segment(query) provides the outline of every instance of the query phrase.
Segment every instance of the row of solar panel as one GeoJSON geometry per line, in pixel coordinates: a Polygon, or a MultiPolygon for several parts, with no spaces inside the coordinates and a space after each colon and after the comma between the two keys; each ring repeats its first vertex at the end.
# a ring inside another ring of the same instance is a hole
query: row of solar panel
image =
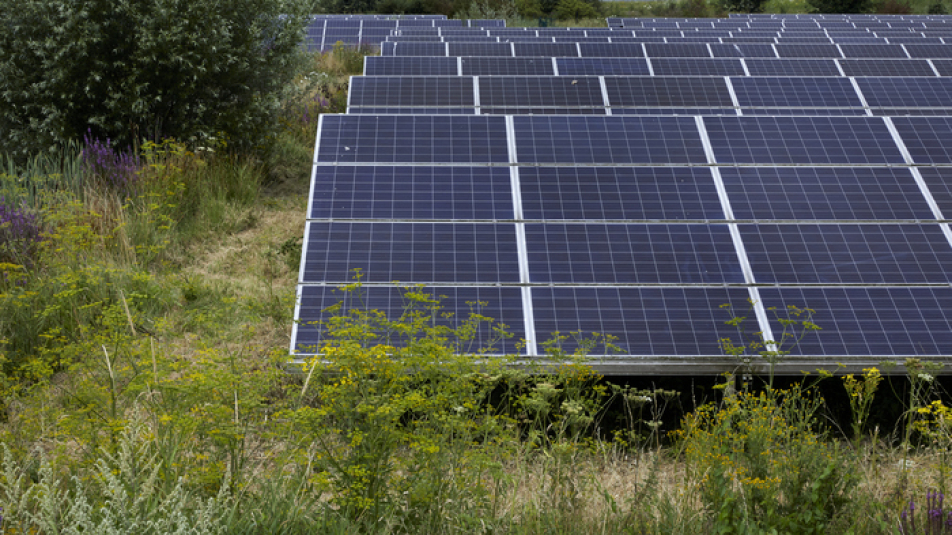
{"type": "Polygon", "coordinates": [[[840,164],[859,165],[952,165],[952,117],[735,117],[544,116],[386,115],[321,115],[315,163],[392,163],[580,164],[649,165],[713,164],[810,165],[840,164]],[[511,140],[506,127],[512,128],[511,140]]]}
{"type": "Polygon", "coordinates": [[[925,59],[952,58],[952,45],[938,44],[853,45],[845,44],[729,44],[707,43],[462,43],[455,42],[445,43],[383,42],[381,46],[381,56],[438,56],[459,57],[472,56],[495,57],[639,57],[716,58],[721,57],[744,58],[921,58],[925,59]]]}
{"type": "Polygon", "coordinates": [[[367,56],[364,63],[364,76],[613,76],[705,76],[870,77],[938,77],[952,76],[952,59],[811,59],[739,58],[557,58],[463,57],[459,58],[416,56],[367,56]]]}
{"type": "MultiPolygon", "coordinates": [[[[640,30],[622,29],[563,29],[559,30],[523,28],[488,29],[474,28],[415,28],[391,30],[391,36],[398,37],[454,38],[458,40],[469,38],[476,40],[489,37],[512,38],[565,38],[574,37],[581,38],[604,37],[656,37],[689,38],[707,37],[716,38],[745,37],[778,38],[833,38],[837,39],[906,37],[910,38],[947,37],[952,33],[952,26],[945,29],[914,31],[892,30],[844,31],[760,30],[677,30],[655,29],[640,30]]],[[[356,28],[348,28],[341,31],[352,33],[356,28]]],[[[312,30],[319,33],[322,28],[318,27],[312,30]]],[[[339,29],[326,29],[330,32],[335,32],[339,29]]],[[[369,30],[382,29],[363,27],[369,30]]]]}
{"type": "MultiPolygon", "coordinates": [[[[638,356],[665,356],[663,373],[711,373],[723,368],[724,358],[717,341],[737,334],[736,328],[726,324],[732,313],[723,310],[723,305],[730,305],[738,314],[747,315],[750,295],[745,288],[538,287],[528,292],[513,287],[450,287],[430,286],[422,290],[442,298],[443,310],[457,311],[457,317],[434,319],[448,325],[474,311],[508,326],[511,338],[499,340],[493,347],[498,353],[526,354],[527,347],[518,345],[522,339],[549,341],[555,333],[603,333],[616,337],[614,344],[622,350],[617,364],[630,366],[629,371],[641,371],[638,356]],[[698,359],[693,356],[711,356],[710,361],[698,359]],[[526,324],[534,326],[527,336],[526,324]]],[[[793,360],[798,355],[860,356],[862,365],[887,356],[944,355],[952,354],[952,289],[945,287],[822,287],[788,288],[761,288],[758,293],[764,307],[784,310],[790,303],[807,303],[824,314],[817,318],[823,328],[800,341],[786,359],[793,360]]],[[[409,302],[398,289],[390,287],[363,287],[358,295],[349,295],[336,287],[299,285],[297,316],[303,321],[295,327],[295,348],[302,354],[313,353],[320,338],[320,327],[315,323],[334,314],[331,306],[343,300],[346,308],[382,310],[391,317],[399,316],[409,302]]],[[[474,333],[477,345],[495,339],[499,334],[486,326],[474,333]]],[[[561,345],[570,352],[577,346],[571,337],[561,345]]],[[[771,321],[776,333],[783,332],[780,323],[771,321]]],[[[605,353],[604,347],[595,347],[592,353],[605,353]]]]}
{"type": "Polygon", "coordinates": [[[579,108],[614,113],[620,108],[684,107],[737,109],[744,114],[757,111],[748,108],[806,108],[818,115],[827,115],[821,108],[854,108],[852,115],[867,114],[869,109],[898,108],[931,108],[920,113],[931,115],[952,115],[952,78],[896,77],[790,77],[681,77],[647,76],[574,77],[562,76],[422,77],[418,76],[366,77],[351,77],[348,113],[360,113],[359,108],[449,107],[454,108],[579,108]]]}
{"type": "MultiPolygon", "coordinates": [[[[627,44],[648,43],[681,44],[693,43],[702,44],[797,44],[801,45],[818,44],[884,45],[919,44],[952,44],[952,32],[942,37],[842,37],[838,38],[820,37],[740,37],[724,38],[703,36],[697,37],[597,37],[524,37],[502,36],[495,37],[443,36],[422,37],[416,36],[384,36],[379,42],[398,43],[450,43],[469,44],[492,43],[562,44],[581,43],[623,43],[627,44]]],[[[312,41],[316,42],[335,39],[354,43],[378,39],[378,36],[362,35],[320,36],[312,41]]]]}
{"type": "MultiPolygon", "coordinates": [[[[853,30],[823,30],[736,28],[714,30],[714,29],[614,28],[543,28],[521,27],[474,28],[470,27],[414,27],[394,29],[393,36],[470,36],[539,37],[652,36],[675,37],[703,36],[724,37],[739,36],[780,37],[857,37],[878,35],[883,36],[943,36],[952,31],[952,24],[942,28],[924,29],[884,29],[872,28],[853,30]]],[[[376,21],[369,24],[362,24],[364,29],[390,27],[388,21],[376,21]]],[[[311,27],[317,31],[326,26],[329,31],[334,27],[319,24],[311,27]]],[[[346,27],[351,30],[355,27],[346,27]]]]}
{"type": "MultiPolygon", "coordinates": [[[[878,221],[887,223],[943,221],[952,214],[952,169],[924,167],[914,169],[897,167],[718,167],[716,178],[712,167],[518,167],[521,221],[651,222],[703,222],[732,220],[750,222],[849,222],[878,221]],[[718,197],[718,181],[723,184],[731,214],[727,214],[718,197]]],[[[331,220],[516,221],[512,187],[512,170],[507,167],[425,166],[381,165],[317,165],[313,171],[317,186],[312,193],[306,218],[331,220]]]]}
{"type": "Polygon", "coordinates": [[[522,223],[527,253],[528,277],[521,276],[515,223],[343,222],[312,221],[307,224],[300,283],[349,283],[356,268],[362,270],[364,283],[517,284],[594,284],[615,286],[629,284],[869,284],[950,284],[952,276],[947,267],[952,261],[952,248],[940,224],[878,224],[856,225],[832,224],[736,224],[746,256],[740,258],[729,224],[522,223]],[[743,264],[750,265],[751,275],[745,278],[743,264]]]}

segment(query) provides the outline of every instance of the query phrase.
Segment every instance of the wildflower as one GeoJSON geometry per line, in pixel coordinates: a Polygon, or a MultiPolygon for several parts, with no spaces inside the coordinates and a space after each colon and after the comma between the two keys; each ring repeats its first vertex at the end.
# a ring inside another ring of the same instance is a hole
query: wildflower
{"type": "Polygon", "coordinates": [[[917,377],[921,380],[927,382],[932,382],[934,378],[931,374],[925,373],[919,373],[917,377]]]}

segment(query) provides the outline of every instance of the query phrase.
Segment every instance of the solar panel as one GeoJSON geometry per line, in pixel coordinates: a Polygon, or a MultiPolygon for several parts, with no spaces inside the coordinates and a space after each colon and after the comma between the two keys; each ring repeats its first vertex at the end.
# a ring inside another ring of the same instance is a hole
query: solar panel
{"type": "Polygon", "coordinates": [[[836,62],[831,59],[773,59],[752,58],[744,60],[750,76],[840,76],[840,72],[837,68],[836,62]]]}
{"type": "Polygon", "coordinates": [[[651,63],[654,74],[660,76],[744,76],[745,72],[742,64],[737,59],[693,58],[652,58],[651,63]]]}
{"type": "Polygon", "coordinates": [[[472,77],[427,77],[411,76],[377,77],[356,76],[351,78],[349,96],[349,106],[427,106],[436,107],[440,106],[469,107],[475,106],[474,81],[472,77]]]}
{"type": "Polygon", "coordinates": [[[613,107],[646,107],[665,106],[688,107],[692,106],[703,107],[732,107],[733,103],[724,78],[647,77],[605,77],[605,83],[609,100],[613,107]]]}
{"type": "Polygon", "coordinates": [[[505,220],[514,218],[509,169],[496,167],[356,166],[334,165],[319,165],[314,168],[313,182],[322,186],[313,190],[308,213],[310,219],[469,220],[505,220]]]}
{"type": "Polygon", "coordinates": [[[952,45],[936,44],[905,44],[904,47],[911,58],[952,58],[952,45]]]}
{"type": "Polygon", "coordinates": [[[454,56],[512,56],[512,46],[507,43],[474,43],[470,42],[462,43],[458,42],[456,43],[448,43],[448,53],[445,55],[454,56]]]}
{"type": "Polygon", "coordinates": [[[518,57],[579,57],[578,47],[573,43],[513,43],[514,55],[518,57]]]}
{"type": "MultiPolygon", "coordinates": [[[[469,316],[470,312],[481,314],[507,326],[512,338],[499,339],[499,334],[489,326],[483,325],[473,333],[475,347],[488,347],[501,354],[517,354],[525,351],[516,345],[526,337],[524,326],[523,302],[520,289],[511,287],[461,286],[452,287],[428,286],[421,289],[414,288],[415,292],[424,293],[439,299],[444,310],[455,312],[453,316],[447,317],[443,315],[433,318],[433,322],[438,325],[457,326],[469,316]]],[[[410,302],[400,289],[389,286],[363,286],[358,294],[347,293],[340,286],[299,285],[295,317],[299,320],[294,327],[292,350],[301,355],[316,354],[321,338],[321,323],[344,310],[378,310],[393,318],[402,313],[410,302]]],[[[389,337],[383,340],[396,345],[399,341],[397,333],[381,333],[389,337]]]]}
{"type": "Polygon", "coordinates": [[[585,57],[583,58],[556,58],[556,63],[559,75],[568,76],[603,75],[649,75],[648,62],[642,58],[607,58],[585,57]]]}
{"type": "Polygon", "coordinates": [[[476,115],[477,108],[473,107],[464,108],[442,107],[425,107],[421,106],[415,107],[384,107],[367,106],[363,107],[352,107],[348,109],[348,114],[379,115],[476,115]]]}
{"type": "Polygon", "coordinates": [[[952,163],[952,146],[949,142],[952,137],[952,117],[896,117],[892,120],[913,161],[918,164],[945,164],[952,163]]]}
{"type": "Polygon", "coordinates": [[[739,77],[730,79],[740,107],[862,107],[863,104],[849,80],[844,78],[770,77],[739,77]]]}
{"type": "Polygon", "coordinates": [[[759,283],[829,284],[907,284],[948,283],[951,277],[946,267],[952,260],[952,248],[938,225],[890,224],[797,224],[773,225],[762,224],[758,225],[738,225],[755,279],[759,283]]]}
{"type": "Polygon", "coordinates": [[[603,105],[598,107],[565,108],[545,107],[481,107],[479,113],[483,115],[564,115],[568,114],[573,115],[607,115],[606,109],[603,105]]]}
{"type": "Polygon", "coordinates": [[[744,278],[727,225],[641,224],[582,224],[547,223],[525,225],[530,280],[535,283],[607,284],[650,283],[682,284],[687,283],[743,283],[744,278]]]}
{"type": "Polygon", "coordinates": [[[446,56],[446,49],[447,45],[443,43],[422,43],[403,42],[394,44],[390,55],[401,56],[446,56]]]}
{"type": "Polygon", "coordinates": [[[605,44],[595,43],[582,43],[578,45],[582,57],[591,58],[607,58],[611,57],[626,58],[643,58],[645,54],[642,44],[636,43],[609,43],[605,44]]]}
{"type": "Polygon", "coordinates": [[[909,58],[901,45],[891,44],[874,45],[862,44],[841,44],[839,45],[844,57],[849,58],[909,58]]]}
{"type": "Polygon", "coordinates": [[[782,58],[840,58],[842,56],[837,45],[829,44],[775,44],[778,56],[782,58]]]}
{"type": "Polygon", "coordinates": [[[513,118],[517,158],[519,163],[616,163],[673,164],[704,163],[706,159],[694,120],[690,118],[664,117],[535,117],[521,116],[513,118]]]}
{"type": "Polygon", "coordinates": [[[778,57],[772,45],[766,44],[734,43],[736,44],[711,44],[710,47],[713,57],[759,58],[774,58],[778,57]]]}
{"type": "Polygon", "coordinates": [[[868,77],[856,79],[867,103],[873,107],[946,107],[952,114],[952,78],[916,78],[906,77],[878,78],[868,77]]]}
{"type": "MultiPolygon", "coordinates": [[[[568,333],[576,332],[589,333],[595,332],[614,337],[614,343],[625,355],[672,356],[721,355],[718,340],[736,334],[736,329],[726,324],[724,315],[719,306],[728,303],[740,310],[746,309],[749,294],[746,289],[718,287],[692,287],[688,288],[668,287],[543,287],[532,289],[532,300],[536,338],[545,341],[553,332],[568,333]]],[[[563,349],[570,352],[576,349],[577,341],[571,338],[564,341],[563,349]]],[[[669,361],[665,368],[670,372],[672,365],[669,361]]]]}
{"type": "Polygon", "coordinates": [[[368,56],[364,58],[365,76],[393,76],[397,75],[408,76],[435,76],[458,75],[458,67],[456,58],[440,57],[398,57],[368,56]]]}
{"type": "Polygon", "coordinates": [[[644,45],[648,58],[676,57],[680,58],[695,57],[702,57],[707,58],[711,57],[711,52],[707,44],[689,43],[645,43],[644,45]]]}
{"type": "Polygon", "coordinates": [[[503,163],[509,161],[505,119],[501,117],[462,116],[338,115],[325,114],[320,117],[318,146],[315,159],[319,163],[391,162],[440,163],[503,163]]]}
{"type": "MultiPolygon", "coordinates": [[[[489,58],[477,57],[465,57],[460,60],[463,75],[487,76],[504,75],[534,75],[549,76],[554,74],[551,58],[523,58],[493,57],[489,58]]],[[[452,58],[455,64],[456,59],[452,58]]]]}
{"type": "MultiPolygon", "coordinates": [[[[952,242],[945,218],[952,208],[952,170],[952,152],[952,88],[943,77],[952,66],[938,32],[929,36],[888,25],[896,18],[789,16],[732,18],[729,35],[711,20],[631,20],[640,30],[513,29],[499,35],[459,26],[444,33],[432,25],[397,30],[415,38],[442,39],[446,43],[385,43],[380,58],[366,59],[366,79],[352,79],[348,115],[323,115],[319,123],[306,239],[292,349],[317,342],[320,332],[309,322],[322,318],[359,267],[369,296],[361,305],[396,312],[405,302],[390,280],[424,284],[447,297],[443,310],[464,317],[475,299],[489,301],[482,313],[507,321],[516,335],[530,338],[522,351],[533,358],[545,352],[535,345],[555,331],[601,332],[619,337],[622,354],[599,363],[634,373],[718,371],[728,364],[716,341],[732,331],[723,302],[746,311],[750,298],[766,307],[793,305],[815,307],[821,330],[785,361],[787,371],[813,368],[836,356],[852,366],[873,365],[883,356],[947,355],[952,343],[946,310],[952,302],[952,242]],[[874,31],[846,31],[855,20],[875,22],[874,31]],[[932,344],[913,348],[909,340],[932,335],[932,344]]],[[[388,39],[390,29],[362,25],[361,33],[332,29],[330,37],[388,39]]],[[[326,41],[323,21],[309,34],[309,47],[326,41]]]]}
{"type": "Polygon", "coordinates": [[[599,78],[592,77],[487,77],[479,80],[480,104],[487,107],[592,107],[605,107],[599,78]]]}
{"type": "Polygon", "coordinates": [[[902,164],[904,160],[883,120],[876,118],[854,117],[711,117],[703,119],[717,163],[790,164],[902,164]]]}
{"type": "Polygon", "coordinates": [[[895,59],[876,59],[874,60],[838,60],[843,72],[847,76],[935,76],[935,72],[931,68],[927,60],[895,59]]]}
{"type": "MultiPolygon", "coordinates": [[[[952,76],[952,60],[935,59],[930,62],[934,65],[935,69],[940,76],[952,76]]],[[[909,74],[913,76],[918,74],[909,74]]]]}
{"type": "Polygon", "coordinates": [[[734,217],[740,220],[916,220],[933,218],[929,206],[909,171],[901,168],[864,167],[721,167],[720,173],[729,197],[734,217]]]}
{"type": "Polygon", "coordinates": [[[347,282],[353,278],[353,269],[360,269],[366,283],[390,283],[397,280],[406,283],[481,283],[516,282],[520,281],[515,229],[514,224],[492,223],[360,222],[334,222],[308,221],[301,273],[301,283],[347,282]]]}
{"type": "Polygon", "coordinates": [[[686,167],[525,167],[519,169],[523,215],[526,220],[569,220],[584,221],[599,220],[638,221],[723,219],[723,214],[710,173],[707,169],[686,167]]]}
{"type": "Polygon", "coordinates": [[[920,167],[918,171],[926,184],[941,213],[943,218],[952,218],[952,169],[939,167],[920,167]]]}
{"type": "Polygon", "coordinates": [[[794,355],[866,356],[873,359],[888,356],[950,355],[952,349],[952,288],[870,287],[809,287],[805,288],[762,288],[760,293],[765,306],[783,308],[792,303],[817,310],[813,319],[824,328],[805,337],[792,351],[794,355]]]}

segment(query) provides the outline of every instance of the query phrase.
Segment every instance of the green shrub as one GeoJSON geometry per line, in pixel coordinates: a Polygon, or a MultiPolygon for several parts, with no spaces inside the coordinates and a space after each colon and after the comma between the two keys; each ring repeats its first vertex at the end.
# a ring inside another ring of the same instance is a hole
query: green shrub
{"type": "Polygon", "coordinates": [[[115,146],[126,147],[142,139],[160,140],[166,138],[201,141],[214,136],[227,138],[233,146],[250,147],[260,145],[274,122],[279,105],[279,94],[292,77],[302,35],[303,17],[296,15],[295,3],[285,0],[9,0],[0,4],[0,17],[6,28],[0,35],[0,150],[15,151],[18,158],[44,151],[63,141],[80,139],[89,128],[94,139],[112,139],[115,146]]]}

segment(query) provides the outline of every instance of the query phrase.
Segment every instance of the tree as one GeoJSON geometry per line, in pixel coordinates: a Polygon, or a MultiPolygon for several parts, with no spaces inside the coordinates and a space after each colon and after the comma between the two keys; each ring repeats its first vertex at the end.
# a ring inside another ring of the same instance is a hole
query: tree
{"type": "Polygon", "coordinates": [[[562,0],[555,6],[555,11],[559,19],[572,19],[577,21],[581,18],[593,18],[597,16],[597,10],[591,5],[582,0],[562,0]]]}
{"type": "Polygon", "coordinates": [[[822,13],[864,13],[870,11],[872,7],[872,0],[808,0],[809,5],[817,12],[822,13]]]}
{"type": "Polygon", "coordinates": [[[277,116],[279,93],[291,79],[305,19],[288,0],[7,0],[0,4],[0,20],[4,21],[5,31],[0,33],[0,149],[22,157],[69,140],[78,140],[89,130],[95,138],[111,138],[115,146],[129,145],[143,139],[177,138],[183,140],[219,137],[235,146],[258,146],[277,116]]]}

